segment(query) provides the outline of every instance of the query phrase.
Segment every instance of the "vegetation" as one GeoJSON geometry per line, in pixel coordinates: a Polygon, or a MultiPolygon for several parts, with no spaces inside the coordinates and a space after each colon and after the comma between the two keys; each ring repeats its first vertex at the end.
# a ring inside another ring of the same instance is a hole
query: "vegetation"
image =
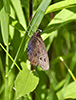
{"type": "Polygon", "coordinates": [[[66,1],[58,0],[52,0],[54,1],[48,0],[33,0],[33,3],[32,0],[1,0],[0,3],[0,100],[17,100],[15,99],[22,100],[65,100],[63,99],[71,100],[76,99],[76,77],[75,79],[76,73],[76,44],[76,37],[75,33],[76,29],[76,1],[74,0],[64,0],[66,1]],[[34,70],[32,70],[32,66],[31,66],[27,55],[26,48],[28,44],[28,42],[31,37],[28,36],[30,32],[30,35],[34,34],[33,33],[31,29],[31,27],[36,32],[38,28],[43,30],[41,36],[43,39],[49,56],[50,64],[50,69],[47,71],[41,70],[40,66],[34,67],[34,70]],[[32,16],[31,18],[32,14],[33,12],[33,18],[32,16]],[[33,5],[33,9],[32,11],[32,7],[33,5]],[[29,22],[30,20],[30,24],[29,26],[29,22]]]}

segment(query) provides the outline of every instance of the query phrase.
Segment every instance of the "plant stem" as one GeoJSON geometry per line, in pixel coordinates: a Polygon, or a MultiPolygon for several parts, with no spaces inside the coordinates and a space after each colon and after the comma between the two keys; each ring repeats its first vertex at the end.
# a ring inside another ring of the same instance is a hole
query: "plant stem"
{"type": "MultiPolygon", "coordinates": [[[[21,70],[14,60],[8,52],[8,47],[7,45],[7,50],[5,49],[1,43],[0,44],[0,45],[2,48],[6,53],[9,57],[14,63],[19,70],[20,71],[21,70]]],[[[6,74],[6,78],[7,77],[11,70],[6,74]]],[[[6,63],[6,65],[7,65],[7,64],[6,63]]]]}
{"type": "Polygon", "coordinates": [[[30,0],[29,5],[30,3],[30,10],[29,8],[30,16],[30,21],[31,21],[33,14],[32,15],[33,9],[33,0],[30,0]]]}
{"type": "Polygon", "coordinates": [[[63,63],[67,69],[69,73],[73,79],[75,82],[76,80],[76,79],[74,75],[65,62],[61,56],[60,59],[63,63]]]}
{"type": "MultiPolygon", "coordinates": [[[[8,77],[5,77],[5,100],[6,100],[7,97],[7,100],[9,100],[9,95],[8,82],[8,77]]],[[[7,53],[6,54],[6,68],[5,66],[6,70],[5,68],[5,74],[7,74],[8,73],[9,61],[7,53]]],[[[9,51],[9,46],[6,46],[7,52],[9,51]]]]}

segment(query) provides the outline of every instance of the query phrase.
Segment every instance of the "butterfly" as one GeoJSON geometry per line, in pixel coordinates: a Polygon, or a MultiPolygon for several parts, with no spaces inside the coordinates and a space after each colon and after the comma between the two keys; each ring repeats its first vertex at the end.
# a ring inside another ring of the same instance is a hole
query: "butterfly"
{"type": "Polygon", "coordinates": [[[29,61],[30,61],[31,65],[35,66],[39,65],[43,70],[48,70],[49,68],[49,60],[48,56],[45,45],[40,35],[41,35],[41,30],[39,30],[35,33],[34,33],[30,40],[29,40],[27,48],[26,48],[29,61]]]}

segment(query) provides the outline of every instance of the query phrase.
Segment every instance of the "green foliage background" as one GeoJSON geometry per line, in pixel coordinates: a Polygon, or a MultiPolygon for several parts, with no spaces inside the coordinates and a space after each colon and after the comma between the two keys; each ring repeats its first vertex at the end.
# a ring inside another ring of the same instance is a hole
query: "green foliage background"
{"type": "Polygon", "coordinates": [[[17,100],[15,99],[22,100],[65,100],[63,99],[71,100],[76,99],[76,80],[74,76],[76,76],[76,67],[75,69],[76,63],[76,34],[75,36],[76,28],[76,0],[64,0],[66,1],[58,0],[52,0],[54,1],[48,0],[33,0],[33,17],[30,24],[31,24],[32,28],[35,32],[37,31],[37,27],[43,30],[42,35],[41,35],[43,39],[49,56],[50,64],[50,68],[48,71],[44,71],[38,66],[33,68],[36,70],[31,70],[30,62],[28,60],[26,49],[30,37],[28,37],[28,32],[25,31],[28,30],[31,36],[33,33],[29,25],[29,11],[30,9],[29,4],[29,0],[1,0],[0,3],[0,100],[11,100],[17,100]],[[61,56],[64,59],[63,64],[60,58],[61,56]],[[51,14],[53,14],[53,19],[51,19],[51,14]],[[69,69],[68,69],[64,66],[68,66],[69,69]]]}

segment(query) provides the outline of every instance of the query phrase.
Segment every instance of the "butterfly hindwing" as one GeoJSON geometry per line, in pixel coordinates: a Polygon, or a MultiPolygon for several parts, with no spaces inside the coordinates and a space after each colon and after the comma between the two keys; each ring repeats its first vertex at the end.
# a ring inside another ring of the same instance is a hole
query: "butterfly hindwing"
{"type": "Polygon", "coordinates": [[[48,70],[49,68],[49,62],[48,55],[46,50],[45,45],[40,35],[38,38],[37,36],[37,41],[39,54],[38,63],[40,67],[44,70],[48,70]]]}

